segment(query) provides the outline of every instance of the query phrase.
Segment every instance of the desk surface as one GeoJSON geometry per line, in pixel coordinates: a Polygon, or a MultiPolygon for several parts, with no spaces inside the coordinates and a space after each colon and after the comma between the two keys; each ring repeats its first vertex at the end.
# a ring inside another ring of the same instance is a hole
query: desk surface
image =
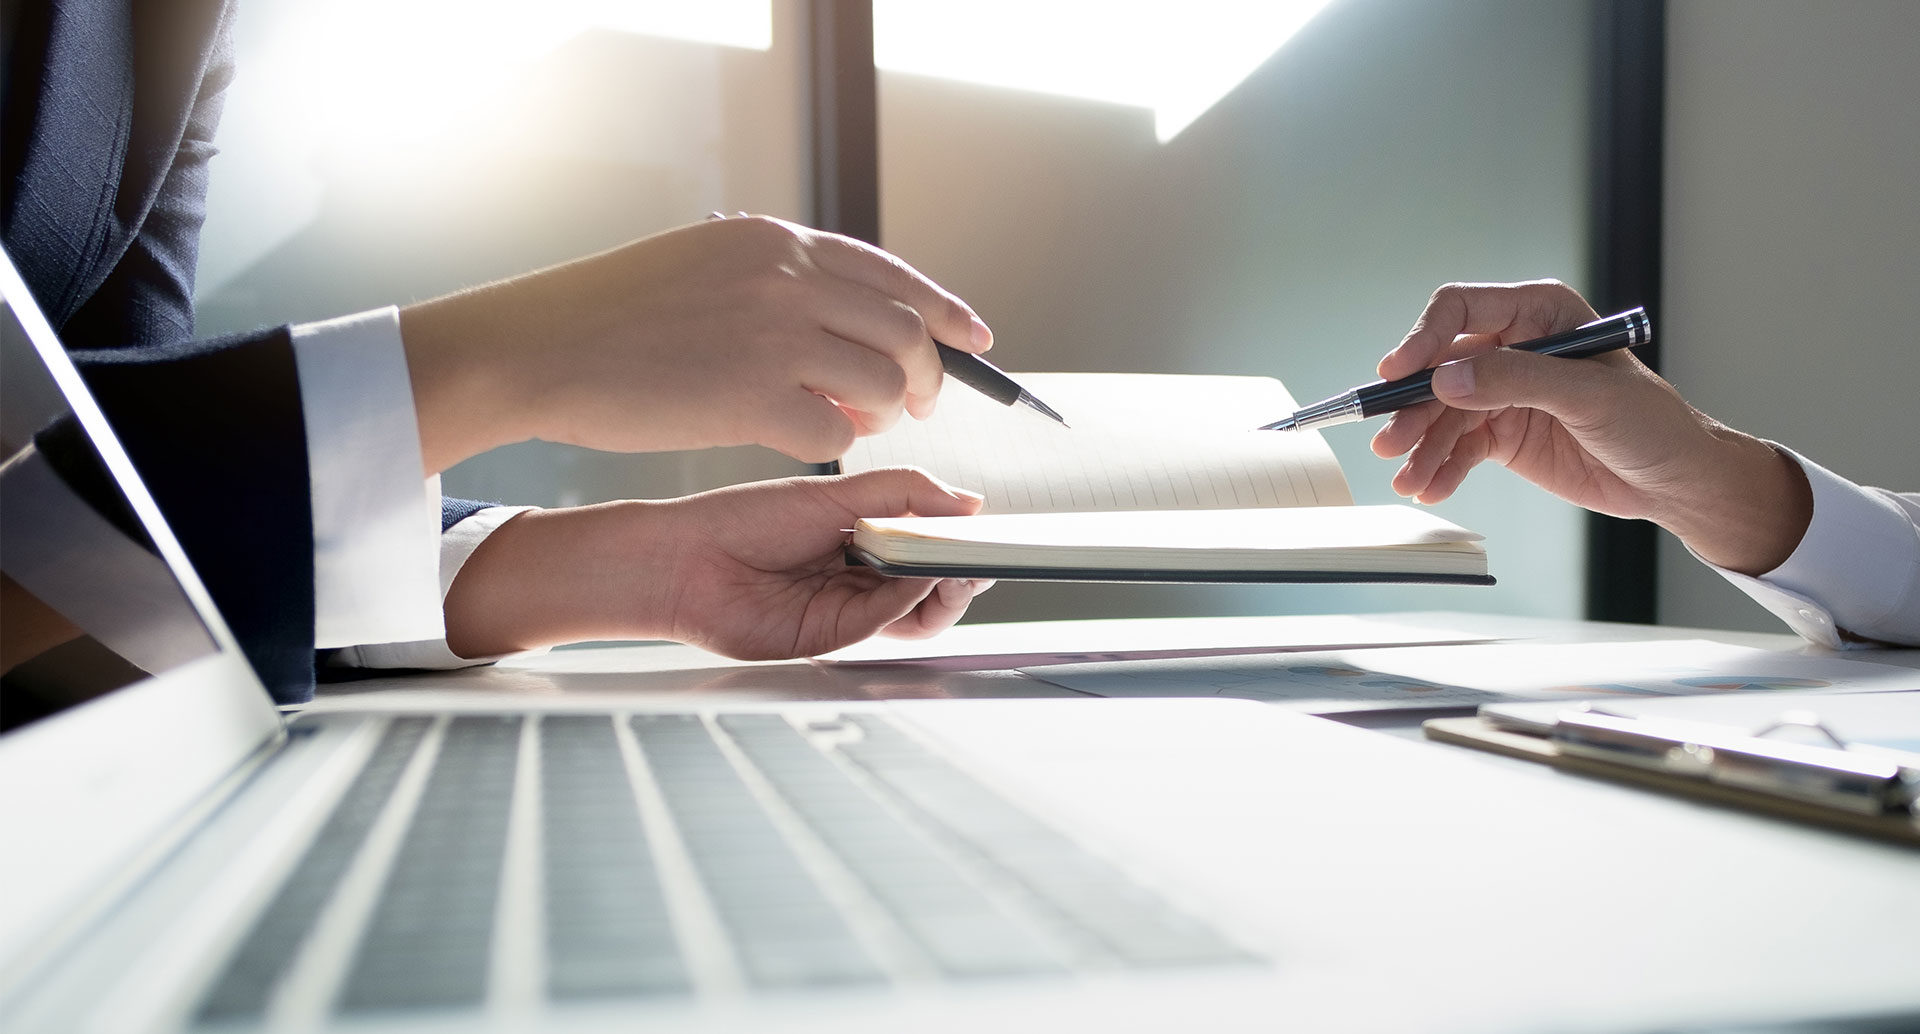
{"type": "MultiPolygon", "coordinates": [[[[1669,1029],[1608,1025],[1588,1014],[1600,999],[1630,1015],[1714,1017],[1759,1012],[1767,1020],[1891,1011],[1920,1023],[1920,871],[1920,850],[1567,775],[1543,766],[1428,741],[1414,744],[1328,726],[1332,748],[1389,762],[1392,772],[1359,786],[1317,780],[1313,750],[1268,755],[1288,771],[1259,790],[1300,845],[1259,870],[1301,888],[1286,903],[1300,929],[1400,962],[1378,976],[1378,989],[1426,986],[1422,1016],[1436,1029],[1454,1029],[1450,1015],[1480,1015],[1473,996],[1525,1000],[1565,1030],[1669,1029]],[[1462,812],[1474,822],[1422,832],[1419,816],[1390,820],[1395,808],[1416,816],[1462,812]]],[[[1018,658],[990,657],[978,671],[960,660],[853,664],[734,662],[670,643],[581,647],[458,672],[374,679],[326,688],[311,710],[494,706],[681,707],[757,701],[1077,696],[1012,669],[1018,658]]],[[[1467,636],[1573,643],[1698,638],[1768,649],[1822,653],[1792,636],[1466,614],[1422,612],[1371,616],[1388,640],[1406,644],[1409,627],[1467,636]]],[[[1044,623],[1064,641],[1178,642],[1196,619],[1044,623]]],[[[1400,712],[1347,723],[1417,737],[1419,716],[1400,712]]],[[[1848,657],[1920,668],[1920,649],[1849,652],[1848,657]]],[[[1275,618],[1271,636],[1325,629],[1312,618],[1275,618]]],[[[1843,1026],[1821,1030],[1882,1031],[1900,1026],[1843,1026]]],[[[1317,954],[1303,951],[1289,964],[1311,967],[1317,954]]],[[[1007,633],[1030,642],[1030,624],[1007,633]]],[[[1781,1034],[1813,1028],[1764,1026],[1781,1034]]]]}
{"type": "MultiPolygon", "coordinates": [[[[567,696],[584,702],[612,693],[625,705],[686,705],[693,702],[1079,696],[1014,670],[1024,662],[1019,656],[852,663],[734,661],[679,643],[635,643],[574,647],[470,669],[375,678],[325,686],[308,710],[430,707],[453,701],[472,704],[476,695],[514,704],[567,696]]],[[[1381,645],[1423,641],[1408,630],[1431,629],[1433,642],[1453,635],[1558,643],[1699,639],[1772,650],[1825,652],[1790,634],[1757,633],[1449,612],[1403,612],[1342,618],[1341,641],[1326,641],[1328,619],[1306,616],[1231,619],[1244,644],[1271,639],[1270,646],[1309,644],[1346,647],[1363,645],[1354,625],[1377,625],[1381,645]],[[1265,636],[1251,636],[1246,627],[1249,621],[1271,623],[1265,636]]],[[[1219,618],[1146,618],[1029,623],[1020,627],[1022,643],[1033,640],[1034,628],[1056,631],[1064,642],[1193,642],[1194,629],[1219,618]],[[1173,626],[1178,635],[1161,634],[1173,626]]],[[[1920,649],[1847,651],[1844,657],[1920,668],[1920,649]]],[[[1367,723],[1392,727],[1418,723],[1414,715],[1376,715],[1367,723]]],[[[955,632],[992,632],[1012,626],[960,626],[955,632]]],[[[920,652],[935,653],[941,640],[934,639],[920,652]]],[[[975,634],[968,645],[975,648],[983,639],[975,634]]]]}

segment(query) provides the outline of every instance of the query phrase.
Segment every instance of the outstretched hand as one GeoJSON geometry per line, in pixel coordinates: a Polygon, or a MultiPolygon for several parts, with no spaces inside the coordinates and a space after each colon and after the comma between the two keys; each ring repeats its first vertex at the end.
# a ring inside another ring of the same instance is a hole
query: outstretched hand
{"type": "Polygon", "coordinates": [[[845,562],[846,532],[860,516],[961,515],[978,511],[980,497],[950,489],[915,469],[881,469],[848,476],[792,479],[732,487],[683,500],[673,520],[684,531],[674,565],[671,638],[743,659],[802,657],[828,652],[878,633],[901,638],[925,638],[957,622],[973,596],[993,584],[989,581],[893,578],[845,562]]]}
{"type": "Polygon", "coordinates": [[[665,637],[740,659],[786,659],[823,654],[879,633],[904,638],[927,637],[955,623],[990,581],[891,578],[845,562],[846,530],[861,516],[965,515],[979,510],[980,497],[941,484],[920,471],[895,467],[846,476],[794,478],[746,484],[667,501],[631,501],[522,514],[499,529],[473,554],[446,598],[449,645],[462,656],[483,656],[563,642],[665,637]]]}
{"type": "Polygon", "coordinates": [[[428,473],[495,446],[535,438],[629,453],[758,443],[811,463],[838,458],[857,436],[885,430],[905,412],[921,418],[931,414],[943,375],[933,340],[978,353],[991,347],[991,332],[965,303],[890,253],[856,240],[761,216],[694,223],[550,269],[404,308],[400,316],[428,473]]]}
{"type": "Polygon", "coordinates": [[[1379,364],[1379,375],[1390,380],[1447,362],[1432,378],[1436,401],[1397,412],[1372,440],[1380,457],[1409,456],[1391,482],[1396,492],[1431,504],[1451,496],[1475,465],[1490,459],[1576,505],[1616,516],[1651,519],[1677,534],[1703,557],[1722,566],[1755,574],[1774,568],[1790,554],[1811,518],[1811,495],[1799,466],[1764,443],[1721,424],[1689,405],[1673,387],[1625,350],[1589,359],[1558,359],[1502,347],[1580,326],[1597,316],[1581,295],[1555,280],[1512,284],[1449,284],[1436,291],[1411,331],[1379,364]]]}

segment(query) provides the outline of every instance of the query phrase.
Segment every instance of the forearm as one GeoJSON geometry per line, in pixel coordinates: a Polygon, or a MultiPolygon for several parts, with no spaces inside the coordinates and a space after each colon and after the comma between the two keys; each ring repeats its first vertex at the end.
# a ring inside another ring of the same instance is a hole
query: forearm
{"type": "Polygon", "coordinates": [[[413,394],[424,473],[437,474],[467,458],[532,436],[520,423],[528,410],[503,389],[515,379],[503,372],[497,360],[502,353],[499,341],[523,349],[538,349],[541,337],[533,327],[522,325],[528,315],[509,298],[509,285],[497,284],[401,308],[400,327],[413,394]]]}
{"type": "Polygon", "coordinates": [[[448,647],[462,657],[482,657],[588,640],[666,638],[670,629],[668,587],[673,583],[668,565],[649,561],[671,551],[657,533],[659,503],[629,500],[588,506],[525,512],[499,527],[474,551],[456,577],[444,601],[448,647]]]}

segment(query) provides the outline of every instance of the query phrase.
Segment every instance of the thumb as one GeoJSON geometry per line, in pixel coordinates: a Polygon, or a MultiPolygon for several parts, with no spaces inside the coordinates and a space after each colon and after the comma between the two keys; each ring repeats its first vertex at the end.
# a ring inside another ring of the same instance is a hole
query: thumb
{"type": "Polygon", "coordinates": [[[1629,410],[1626,400],[1634,379],[1606,360],[1558,358],[1501,347],[1474,357],[1436,367],[1431,383],[1436,399],[1453,408],[1480,411],[1514,407],[1542,410],[1570,426],[1592,426],[1629,410]]]}
{"type": "Polygon", "coordinates": [[[976,493],[944,483],[921,470],[903,467],[875,469],[844,477],[838,483],[840,502],[858,516],[896,516],[901,515],[944,516],[973,514],[981,508],[983,498],[976,493]]]}

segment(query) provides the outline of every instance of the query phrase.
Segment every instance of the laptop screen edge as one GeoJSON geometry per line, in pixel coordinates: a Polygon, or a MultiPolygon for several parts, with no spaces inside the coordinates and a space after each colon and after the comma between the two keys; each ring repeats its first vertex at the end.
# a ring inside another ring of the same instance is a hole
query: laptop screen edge
{"type": "Polygon", "coordinates": [[[49,929],[76,914],[116,871],[136,858],[240,764],[285,734],[279,713],[249,665],[97,406],[11,262],[0,253],[0,300],[40,360],[218,649],[202,657],[0,736],[0,828],[7,831],[0,853],[0,906],[0,986],[23,955],[31,954],[49,929]]]}

